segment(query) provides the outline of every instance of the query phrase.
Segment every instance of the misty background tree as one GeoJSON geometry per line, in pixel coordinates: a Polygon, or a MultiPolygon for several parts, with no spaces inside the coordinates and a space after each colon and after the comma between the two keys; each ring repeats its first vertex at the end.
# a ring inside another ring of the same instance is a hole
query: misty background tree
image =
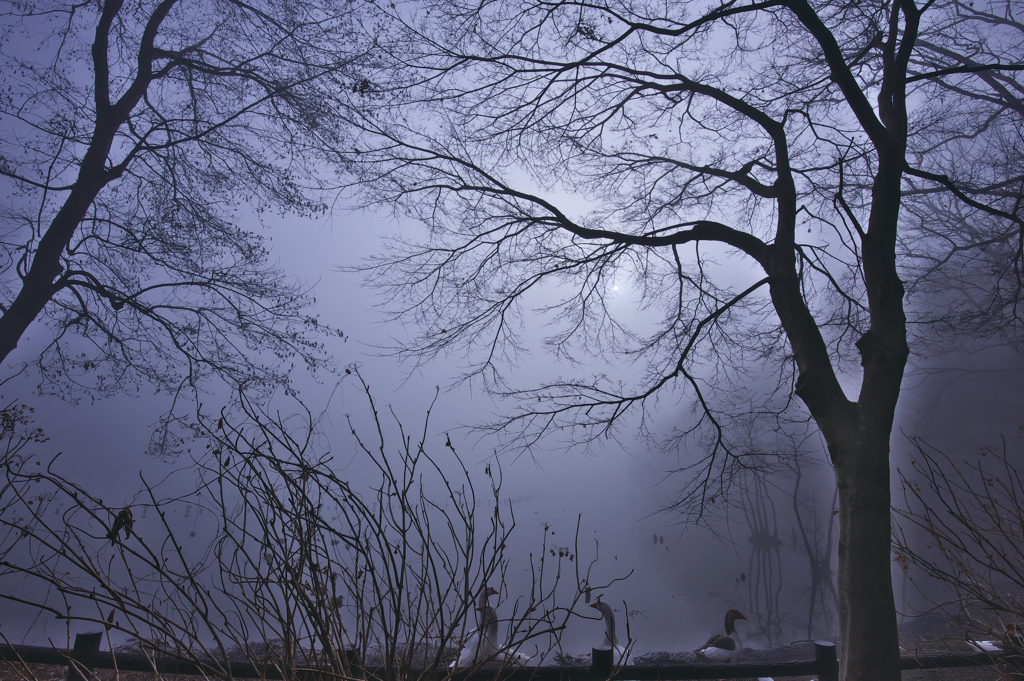
{"type": "Polygon", "coordinates": [[[387,296],[387,310],[413,333],[393,350],[416,365],[458,352],[471,363],[464,375],[518,406],[494,427],[514,446],[531,448],[546,434],[586,444],[629,424],[666,448],[686,449],[689,478],[676,507],[694,521],[729,490],[730,473],[745,466],[732,429],[758,415],[765,433],[810,417],[821,431],[837,474],[840,530],[838,588],[843,674],[845,679],[899,679],[898,645],[890,566],[890,435],[911,346],[924,351],[992,333],[1017,344],[1021,277],[1020,36],[1016,2],[819,2],[772,0],[722,3],[528,2],[430,3],[394,13],[407,29],[393,35],[392,66],[370,78],[376,89],[403,94],[358,121],[365,135],[357,143],[366,201],[422,222],[424,239],[400,238],[367,268],[387,296]],[[543,349],[579,371],[532,385],[511,378],[529,350],[529,330],[551,324],[543,349]],[[654,418],[659,411],[674,422],[659,432],[654,418]],[[675,409],[680,402],[695,405],[692,417],[675,409]]]}
{"type": "Polygon", "coordinates": [[[290,362],[321,367],[327,360],[320,323],[308,310],[314,296],[304,280],[288,276],[271,260],[262,236],[248,227],[265,211],[314,215],[322,211],[322,176],[306,143],[312,133],[321,141],[339,131],[311,132],[325,115],[317,88],[325,82],[358,82],[353,70],[366,53],[369,31],[357,31],[358,18],[347,0],[248,2],[229,0],[68,3],[59,0],[7,4],[0,16],[0,66],[5,74],[0,103],[0,172],[4,187],[0,321],[0,356],[6,375],[34,364],[44,391],[69,396],[137,390],[142,385],[173,391],[196,386],[210,375],[254,390],[287,382],[290,362]],[[34,343],[27,352],[13,352],[28,335],[34,343]]]}

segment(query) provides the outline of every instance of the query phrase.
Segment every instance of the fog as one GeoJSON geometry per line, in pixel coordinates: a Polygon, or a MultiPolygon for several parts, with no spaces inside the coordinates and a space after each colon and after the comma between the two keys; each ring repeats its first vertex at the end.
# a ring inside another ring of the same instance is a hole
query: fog
{"type": "MultiPolygon", "coordinates": [[[[715,521],[709,528],[686,525],[667,509],[681,480],[669,474],[687,455],[653,450],[626,425],[601,448],[566,448],[555,438],[526,453],[494,455],[500,443],[469,428],[503,409],[471,383],[450,387],[461,366],[459,356],[411,372],[379,349],[404,332],[400,324],[383,325],[373,292],[363,287],[359,274],[341,273],[337,266],[354,265],[378,248],[383,234],[409,228],[368,214],[352,213],[309,224],[286,220],[268,222],[274,253],[286,269],[316,283],[320,320],[345,332],[332,349],[340,365],[357,364],[380,406],[391,406],[410,432],[417,433],[438,385],[443,389],[431,415],[426,445],[440,451],[449,436],[479,489],[486,488],[485,466],[499,464],[503,479],[502,500],[509,505],[517,526],[505,556],[510,566],[498,605],[499,615],[529,589],[529,558],[539,553],[545,536],[550,545],[571,547],[581,565],[596,559],[592,575],[596,584],[623,578],[601,594],[627,620],[636,655],[651,651],[687,652],[721,629],[725,609],[737,607],[749,616],[744,633],[749,647],[766,648],[806,639],[808,563],[798,546],[790,480],[775,479],[759,522],[778,535],[779,544],[754,555],[750,527],[739,504],[727,512],[733,522],[715,521]],[[756,596],[777,599],[777,612],[761,612],[760,634],[756,596]]],[[[169,405],[167,395],[138,394],[72,404],[52,396],[35,396],[30,376],[5,383],[2,397],[35,406],[37,423],[51,438],[36,451],[44,462],[61,451],[62,470],[113,508],[139,503],[140,475],[153,484],[177,471],[166,485],[180,485],[183,494],[194,481],[186,456],[170,463],[145,456],[151,427],[169,405]]],[[[913,452],[904,436],[918,436],[955,451],[996,443],[1001,434],[1016,437],[1020,421],[1022,363],[1018,354],[1005,348],[913,358],[892,442],[894,470],[913,452]]],[[[355,414],[357,431],[373,428],[363,413],[366,400],[356,384],[326,377],[297,381],[298,395],[313,412],[325,412],[325,430],[336,465],[354,476],[361,468],[344,415],[355,414]]],[[[825,530],[830,522],[833,478],[819,439],[811,436],[804,445],[808,458],[799,498],[819,511],[802,522],[825,530]]],[[[0,618],[7,639],[29,643],[62,642],[65,625],[12,606],[0,618]]],[[[215,524],[205,523],[195,508],[177,506],[173,522],[182,532],[185,552],[206,550],[215,524]]],[[[580,608],[582,617],[573,621],[562,638],[565,649],[582,653],[600,642],[603,628],[590,608],[580,608]]],[[[546,372],[565,371],[543,356],[530,356],[513,369],[521,386],[546,372]]],[[[686,415],[684,405],[662,409],[657,427],[667,430],[686,415]]],[[[836,638],[835,624],[818,611],[815,636],[836,638]]],[[[894,566],[898,604],[911,611],[924,604],[902,597],[900,571],[894,566]]],[[[215,411],[229,396],[211,392],[203,396],[204,410],[215,411]]],[[[7,577],[3,589],[33,589],[30,584],[7,577]]],[[[38,348],[29,340],[18,351],[25,360],[38,348]]],[[[145,532],[149,519],[144,510],[136,518],[138,532],[145,532]]]]}

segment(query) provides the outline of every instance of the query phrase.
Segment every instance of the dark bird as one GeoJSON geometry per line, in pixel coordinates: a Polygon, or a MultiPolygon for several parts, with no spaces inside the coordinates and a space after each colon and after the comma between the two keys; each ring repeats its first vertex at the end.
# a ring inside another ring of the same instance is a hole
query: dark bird
{"type": "Polygon", "coordinates": [[[745,616],[735,609],[730,609],[725,616],[725,625],[726,635],[715,634],[705,644],[694,651],[701,658],[709,661],[730,662],[738,658],[743,648],[742,642],[735,628],[735,622],[740,619],[747,620],[745,616]]]}
{"type": "Polygon", "coordinates": [[[112,526],[106,537],[111,540],[111,547],[115,544],[120,530],[124,529],[126,540],[130,537],[133,525],[133,516],[130,507],[124,507],[116,516],[112,526]]]}

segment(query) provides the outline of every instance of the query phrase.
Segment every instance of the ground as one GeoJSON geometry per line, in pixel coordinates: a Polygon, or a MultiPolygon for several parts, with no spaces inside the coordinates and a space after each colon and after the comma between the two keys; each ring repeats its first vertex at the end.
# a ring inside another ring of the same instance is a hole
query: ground
{"type": "MultiPolygon", "coordinates": [[[[961,652],[966,653],[972,650],[958,633],[956,625],[940,616],[930,615],[908,620],[900,626],[901,644],[905,655],[917,653],[961,652]]],[[[903,681],[998,681],[1005,678],[1000,671],[992,666],[929,670],[916,670],[903,672],[903,681]]],[[[67,668],[59,665],[29,665],[29,671],[0,661],[0,681],[67,681],[67,668]]],[[[197,681],[197,677],[170,675],[161,678],[152,673],[132,672],[123,672],[119,674],[112,670],[96,670],[96,681],[197,681]]],[[[808,647],[805,643],[803,649],[789,648],[768,651],[752,649],[745,652],[744,661],[782,661],[806,655],[808,647]]],[[[677,664],[691,659],[693,654],[652,653],[633,660],[635,664],[677,664]]],[[[793,681],[808,681],[814,677],[792,677],[793,681]]],[[[581,664],[589,664],[588,659],[581,664]]]]}

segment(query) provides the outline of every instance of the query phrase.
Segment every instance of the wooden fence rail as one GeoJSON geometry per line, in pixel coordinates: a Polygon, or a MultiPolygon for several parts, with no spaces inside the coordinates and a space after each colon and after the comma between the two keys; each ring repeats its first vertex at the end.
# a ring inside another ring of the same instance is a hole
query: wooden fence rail
{"type": "MultiPolygon", "coordinates": [[[[581,666],[504,668],[499,671],[501,681],[601,681],[612,678],[634,681],[679,681],[693,679],[723,679],[759,677],[815,676],[821,681],[838,681],[838,664],[835,645],[829,642],[814,642],[814,658],[772,662],[750,662],[726,664],[701,663],[684,665],[624,666],[613,675],[611,651],[594,650],[591,667],[581,666]]],[[[68,681],[86,681],[86,672],[96,669],[117,669],[122,671],[157,672],[172,674],[279,680],[284,678],[275,664],[258,665],[248,662],[224,663],[212,660],[201,662],[170,656],[104,652],[98,650],[103,633],[78,634],[71,651],[38,646],[0,645],[0,659],[31,664],[55,664],[68,666],[68,681]]],[[[944,653],[901,657],[902,670],[997,665],[1001,659],[989,653],[956,654],[944,653]]],[[[295,678],[311,681],[315,679],[337,679],[346,675],[318,669],[295,669],[295,678]]],[[[453,676],[458,681],[494,681],[496,669],[483,668],[453,676]]],[[[447,669],[425,676],[444,677],[447,669]]],[[[413,669],[410,678],[419,678],[421,673],[413,669]]],[[[374,669],[366,669],[367,678],[374,677],[374,669]]]]}

